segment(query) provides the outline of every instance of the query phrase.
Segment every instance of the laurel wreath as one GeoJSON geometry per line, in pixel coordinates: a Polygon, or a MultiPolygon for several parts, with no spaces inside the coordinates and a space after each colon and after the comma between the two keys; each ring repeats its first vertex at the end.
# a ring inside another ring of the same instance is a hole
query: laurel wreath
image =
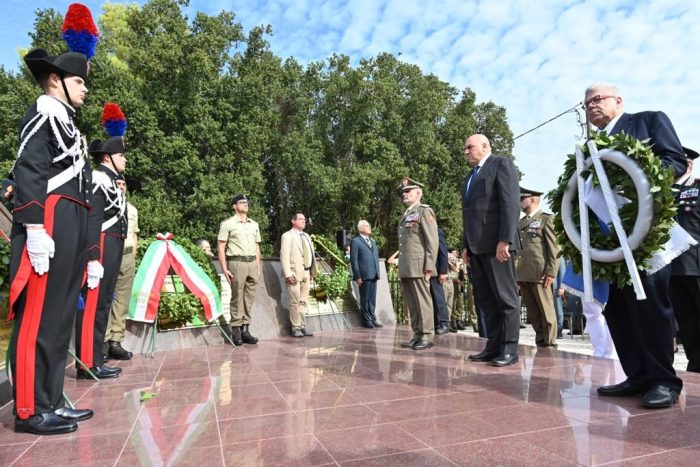
{"type": "MultiPolygon", "coordinates": [[[[623,133],[611,136],[601,132],[594,135],[593,139],[598,149],[613,149],[625,154],[636,162],[649,179],[654,202],[654,211],[651,229],[642,243],[633,253],[638,269],[643,270],[647,268],[649,259],[670,239],[670,228],[676,212],[676,205],[673,187],[675,176],[673,169],[662,166],[661,159],[654,154],[647,140],[639,140],[623,133]]],[[[565,232],[561,215],[561,203],[569,181],[576,171],[576,159],[574,154],[569,154],[557,187],[548,194],[555,217],[554,224],[558,241],[561,247],[560,255],[572,260],[574,271],[581,274],[583,269],[583,263],[581,253],[572,243],[565,232]]],[[[620,208],[619,212],[623,228],[629,235],[636,221],[638,200],[633,180],[619,166],[607,162],[603,162],[611,187],[615,192],[633,201],[620,208]]],[[[609,263],[592,261],[592,274],[594,279],[606,280],[620,287],[632,283],[625,261],[609,263]]],[[[611,225],[609,235],[603,234],[596,215],[589,215],[591,247],[609,251],[620,246],[617,235],[611,225]]],[[[577,195],[574,202],[573,221],[580,228],[580,220],[577,195]]],[[[595,187],[600,184],[593,167],[581,173],[585,180],[592,173],[595,187]]],[[[583,145],[584,156],[590,156],[587,146],[583,145]]]]}

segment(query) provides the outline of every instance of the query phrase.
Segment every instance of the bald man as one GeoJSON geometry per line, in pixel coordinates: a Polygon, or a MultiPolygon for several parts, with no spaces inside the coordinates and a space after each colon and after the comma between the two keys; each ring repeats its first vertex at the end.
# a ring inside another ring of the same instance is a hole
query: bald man
{"type": "Polygon", "coordinates": [[[498,367],[511,365],[518,361],[517,350],[519,337],[520,309],[515,273],[515,251],[520,249],[518,225],[520,207],[519,186],[516,168],[511,159],[491,154],[490,142],[484,135],[476,134],[466,139],[465,146],[465,155],[468,162],[473,168],[465,178],[461,191],[464,233],[463,238],[463,255],[471,268],[477,308],[484,310],[487,341],[484,351],[469,356],[469,360],[485,362],[498,367]]]}

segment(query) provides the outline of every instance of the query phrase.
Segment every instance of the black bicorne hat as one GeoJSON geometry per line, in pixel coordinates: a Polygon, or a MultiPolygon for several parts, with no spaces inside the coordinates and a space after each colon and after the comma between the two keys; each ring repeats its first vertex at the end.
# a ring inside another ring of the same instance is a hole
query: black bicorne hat
{"type": "Polygon", "coordinates": [[[40,49],[34,49],[24,56],[24,60],[31,73],[37,81],[52,72],[65,75],[76,75],[87,81],[89,67],[87,58],[84,54],[77,52],[69,52],[61,54],[57,56],[49,56],[47,50],[40,49]]]}

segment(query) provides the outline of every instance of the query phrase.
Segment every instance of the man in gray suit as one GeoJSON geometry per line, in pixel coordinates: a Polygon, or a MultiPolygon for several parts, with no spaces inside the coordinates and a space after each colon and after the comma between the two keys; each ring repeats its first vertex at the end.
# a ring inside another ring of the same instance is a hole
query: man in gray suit
{"type": "Polygon", "coordinates": [[[517,230],[520,206],[518,177],[514,164],[509,158],[491,155],[490,141],[483,135],[478,134],[468,137],[465,143],[465,156],[473,169],[466,177],[461,191],[464,235],[463,242],[463,256],[471,267],[477,307],[484,311],[488,341],[483,351],[468,358],[474,361],[486,361],[495,366],[507,366],[517,362],[517,348],[519,336],[519,323],[520,309],[515,274],[515,250],[520,250],[520,242],[517,230]]]}
{"type": "Polygon", "coordinates": [[[360,296],[361,323],[363,327],[370,328],[381,328],[383,325],[377,321],[375,313],[377,282],[379,278],[379,257],[375,240],[370,237],[371,231],[371,227],[367,220],[360,220],[357,226],[359,234],[352,241],[350,247],[350,255],[353,279],[358,284],[360,296]]]}

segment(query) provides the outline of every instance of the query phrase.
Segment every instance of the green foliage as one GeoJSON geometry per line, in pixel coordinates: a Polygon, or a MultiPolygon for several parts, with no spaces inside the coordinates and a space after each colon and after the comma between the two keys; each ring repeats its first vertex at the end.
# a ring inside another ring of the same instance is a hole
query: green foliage
{"type": "MultiPolygon", "coordinates": [[[[640,141],[633,137],[623,133],[611,136],[604,133],[597,133],[593,138],[599,150],[607,148],[621,151],[637,162],[650,181],[654,202],[654,214],[651,228],[644,241],[633,253],[638,268],[642,270],[648,267],[648,261],[670,238],[669,231],[676,212],[675,196],[672,187],[675,177],[673,169],[662,167],[660,159],[653,152],[647,141],[640,141]]],[[[576,159],[574,154],[569,154],[564,168],[564,172],[558,181],[558,187],[548,194],[555,217],[554,224],[561,250],[560,255],[572,260],[575,272],[581,273],[583,269],[581,254],[569,239],[564,229],[561,214],[562,199],[569,181],[576,172],[576,159]]],[[[623,228],[629,234],[632,230],[637,217],[638,200],[634,182],[619,166],[607,162],[603,162],[611,187],[633,202],[621,206],[619,213],[623,228]]],[[[593,278],[607,280],[621,287],[632,282],[624,261],[606,263],[592,262],[593,278]]],[[[597,217],[590,215],[589,220],[591,247],[606,250],[617,249],[621,245],[613,228],[607,237],[599,228],[597,217]]],[[[573,221],[580,230],[580,216],[578,208],[578,195],[574,198],[573,221]]],[[[599,186],[599,180],[592,167],[581,174],[585,180],[592,172],[594,185],[599,186]]],[[[584,156],[589,154],[588,147],[583,145],[584,156]]]]}
{"type": "Polygon", "coordinates": [[[203,316],[203,310],[199,299],[194,295],[190,293],[165,293],[161,293],[158,311],[158,325],[160,329],[168,329],[181,327],[191,322],[196,317],[203,316]]]}
{"type": "Polygon", "coordinates": [[[315,287],[312,293],[317,300],[324,302],[328,299],[332,300],[344,296],[348,289],[349,281],[349,269],[343,258],[344,254],[338,248],[334,241],[328,238],[316,235],[310,236],[316,245],[316,253],[328,258],[328,263],[334,265],[332,273],[326,273],[321,270],[315,279],[315,287]]]}
{"type": "MultiPolygon", "coordinates": [[[[452,246],[462,238],[458,188],[468,169],[463,154],[464,138],[479,131],[490,137],[495,153],[510,157],[513,144],[504,109],[491,102],[478,103],[473,90],[459,90],[386,52],[353,65],[346,55],[334,55],[321,62],[306,64],[274,55],[267,40],[273,28],[262,26],[245,31],[232,12],[184,16],[185,1],[151,0],[142,5],[108,4],[97,19],[103,36],[92,63],[88,99],[79,112],[79,126],[89,140],[105,137],[99,121],[104,102],[118,102],[127,116],[127,174],[131,202],[139,208],[141,233],[144,237],[171,230],[178,237],[214,239],[221,221],[232,214],[228,201],[234,193],[246,193],[251,199],[250,216],[261,224],[264,254],[279,251],[279,240],[294,213],[301,210],[310,220],[308,233],[329,234],[341,229],[352,230],[360,218],[371,222],[382,252],[386,257],[398,248],[397,220],[404,209],[395,187],[406,174],[426,184],[424,202],[432,206],[452,246]]],[[[17,75],[0,69],[0,169],[10,168],[17,148],[17,124],[40,91],[24,68],[17,75]]],[[[57,53],[67,50],[60,38],[61,15],[52,9],[38,11],[31,43],[57,53]]]]}

